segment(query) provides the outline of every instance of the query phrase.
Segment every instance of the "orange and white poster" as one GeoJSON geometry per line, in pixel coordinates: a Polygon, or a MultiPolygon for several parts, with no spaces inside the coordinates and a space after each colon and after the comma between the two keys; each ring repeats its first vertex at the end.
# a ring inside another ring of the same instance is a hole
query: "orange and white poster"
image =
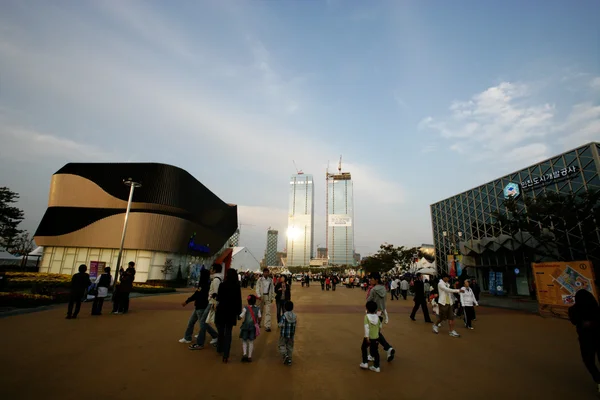
{"type": "Polygon", "coordinates": [[[557,262],[533,263],[532,267],[535,279],[536,288],[540,310],[540,314],[548,314],[565,317],[569,307],[575,303],[575,295],[578,290],[589,290],[597,300],[599,298],[595,284],[595,278],[592,263],[588,261],[574,261],[572,262],[557,262]]]}

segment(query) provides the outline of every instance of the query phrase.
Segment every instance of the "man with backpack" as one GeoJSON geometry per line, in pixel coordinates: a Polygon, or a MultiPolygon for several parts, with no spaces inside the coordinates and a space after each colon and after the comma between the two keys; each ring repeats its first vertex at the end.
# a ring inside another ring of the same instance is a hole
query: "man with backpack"
{"type": "Polygon", "coordinates": [[[114,279],[112,277],[110,273],[111,271],[110,267],[104,267],[104,273],[97,278],[95,283],[96,287],[96,294],[93,302],[91,315],[98,316],[102,314],[102,310],[104,301],[108,294],[109,287],[112,287],[114,279]]]}

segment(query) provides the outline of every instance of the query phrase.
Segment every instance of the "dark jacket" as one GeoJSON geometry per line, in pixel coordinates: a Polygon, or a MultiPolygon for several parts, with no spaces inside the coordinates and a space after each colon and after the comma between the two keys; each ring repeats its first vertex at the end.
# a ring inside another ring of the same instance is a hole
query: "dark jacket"
{"type": "Polygon", "coordinates": [[[217,303],[215,318],[215,323],[235,326],[238,318],[242,311],[242,306],[241,289],[238,283],[234,282],[228,282],[227,280],[222,283],[219,286],[217,297],[218,305],[217,303]]]}
{"type": "Polygon", "coordinates": [[[413,285],[413,289],[415,294],[414,296],[414,300],[415,302],[419,302],[425,300],[425,294],[424,283],[422,280],[416,279],[413,285]]]}
{"type": "Polygon", "coordinates": [[[479,301],[480,293],[481,293],[481,289],[479,285],[479,284],[475,284],[477,283],[471,285],[471,288],[474,294],[477,301],[479,301]]]}
{"type": "Polygon", "coordinates": [[[132,291],[134,278],[131,274],[125,273],[122,277],[119,286],[119,292],[124,293],[129,293],[132,291]]]}
{"type": "Polygon", "coordinates": [[[83,294],[87,288],[91,285],[90,274],[86,273],[79,272],[72,276],[71,287],[71,292],[74,293],[83,294]]]}
{"type": "Polygon", "coordinates": [[[210,282],[200,285],[200,288],[195,291],[193,295],[186,300],[186,304],[190,303],[190,302],[194,301],[195,309],[200,310],[206,309],[208,306],[208,301],[209,301],[208,297],[210,286],[210,282]]]}
{"type": "Polygon", "coordinates": [[[282,288],[282,284],[280,281],[275,287],[275,300],[278,301],[284,300],[286,301],[290,301],[291,299],[291,289],[290,285],[286,283],[286,289],[284,294],[282,288]]]}
{"type": "Polygon", "coordinates": [[[576,303],[568,309],[568,314],[570,322],[575,326],[580,339],[589,339],[600,340],[600,309],[591,294],[584,290],[579,290],[576,295],[576,303]]]}

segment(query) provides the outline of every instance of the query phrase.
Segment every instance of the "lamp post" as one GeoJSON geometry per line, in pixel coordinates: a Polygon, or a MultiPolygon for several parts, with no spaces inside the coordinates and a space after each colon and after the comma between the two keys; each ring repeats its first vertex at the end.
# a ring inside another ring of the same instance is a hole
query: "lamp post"
{"type": "Polygon", "coordinates": [[[138,188],[142,186],[141,183],[133,181],[131,177],[127,179],[123,180],[123,183],[130,188],[129,196],[126,210],[123,227],[122,234],[115,273],[114,288],[116,288],[119,276],[121,262],[128,221],[131,205],[135,188],[138,188]]]}

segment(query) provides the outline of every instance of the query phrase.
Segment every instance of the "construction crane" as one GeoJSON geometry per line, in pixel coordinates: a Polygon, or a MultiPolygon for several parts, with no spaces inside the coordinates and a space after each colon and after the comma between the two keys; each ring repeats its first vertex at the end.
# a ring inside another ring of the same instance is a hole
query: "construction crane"
{"type": "Polygon", "coordinates": [[[293,163],[298,175],[302,175],[303,173],[303,171],[302,170],[298,170],[297,166],[295,162],[295,160],[293,160],[293,163]]]}

